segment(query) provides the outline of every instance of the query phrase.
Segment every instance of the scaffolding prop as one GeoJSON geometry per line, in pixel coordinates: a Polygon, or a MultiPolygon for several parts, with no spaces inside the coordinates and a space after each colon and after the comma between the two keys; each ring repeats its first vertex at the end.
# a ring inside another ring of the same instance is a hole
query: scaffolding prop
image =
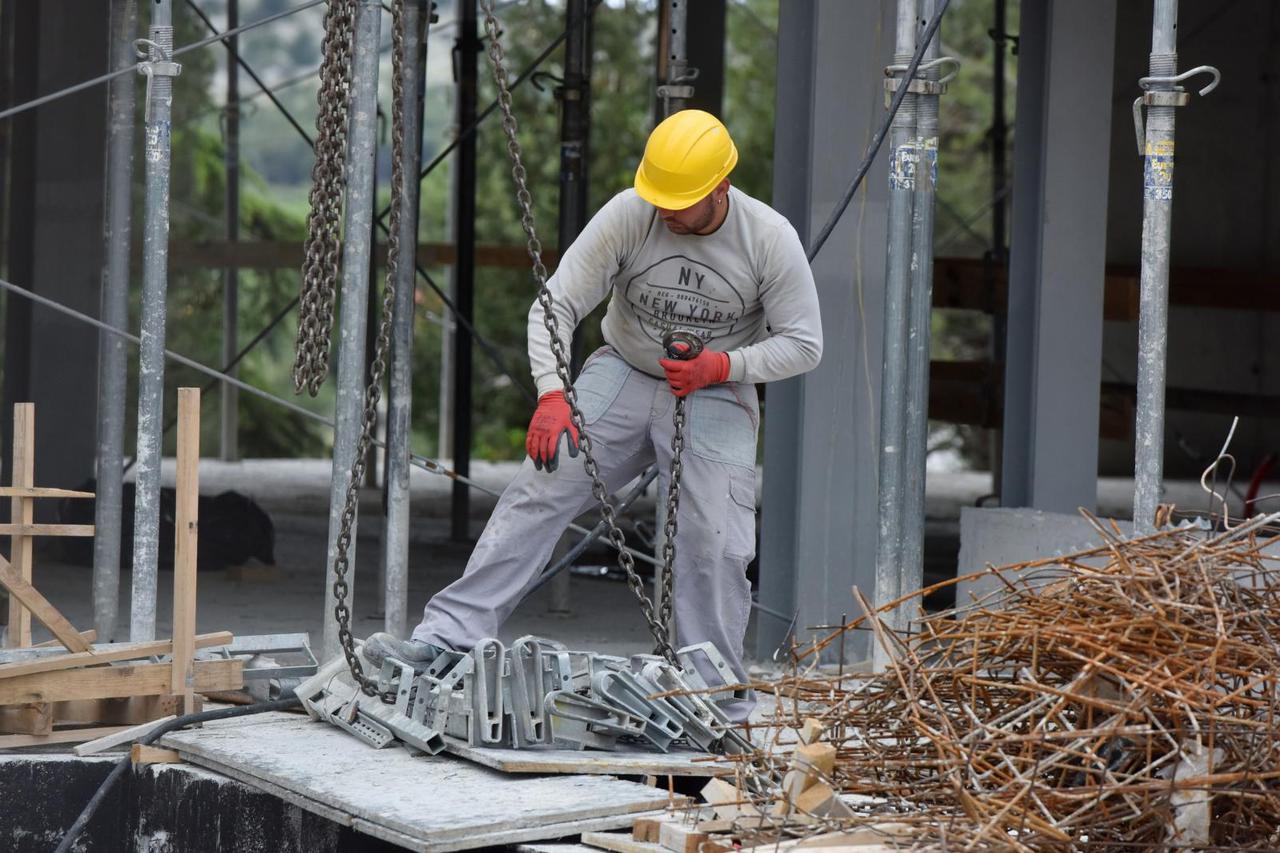
{"type": "MultiPolygon", "coordinates": [[[[949,0],[898,0],[894,60],[886,70],[886,98],[899,104],[889,127],[890,164],[889,169],[888,226],[880,414],[879,505],[875,598],[878,605],[898,598],[904,590],[918,588],[923,578],[924,476],[927,439],[927,414],[934,200],[937,171],[938,98],[958,70],[958,59],[938,56],[936,34],[949,0]],[[939,68],[953,66],[949,73],[940,77],[939,68]],[[920,32],[921,21],[929,24],[920,32]]],[[[897,631],[906,627],[907,614],[896,610],[885,619],[897,631]]],[[[876,647],[872,655],[878,669],[887,664],[882,648],[876,647]]]]}
{"type": "Polygon", "coordinates": [[[1134,522],[1140,532],[1153,532],[1161,488],[1163,462],[1168,316],[1168,281],[1169,277],[1176,109],[1188,103],[1190,95],[1178,84],[1199,74],[1211,74],[1211,81],[1198,92],[1202,97],[1217,87],[1220,77],[1217,69],[1206,65],[1178,74],[1176,46],[1177,0],[1155,0],[1149,74],[1138,81],[1144,92],[1132,105],[1140,155],[1144,156],[1144,192],[1140,284],[1137,398],[1135,430],[1135,475],[1134,522]],[[1143,129],[1142,106],[1147,106],[1146,125],[1143,129]]]}

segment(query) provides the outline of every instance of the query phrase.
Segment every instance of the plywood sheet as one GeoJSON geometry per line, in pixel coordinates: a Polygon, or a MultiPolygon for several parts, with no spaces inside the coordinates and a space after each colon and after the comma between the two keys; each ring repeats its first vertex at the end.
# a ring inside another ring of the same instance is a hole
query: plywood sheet
{"type": "Polygon", "coordinates": [[[295,715],[274,713],[211,723],[198,730],[170,733],[159,744],[178,751],[183,758],[273,793],[315,813],[425,853],[435,853],[564,836],[599,828],[628,826],[637,814],[667,807],[667,791],[608,777],[583,775],[511,776],[445,756],[414,758],[398,746],[378,751],[336,728],[295,715]]]}
{"type": "Polygon", "coordinates": [[[446,752],[505,773],[630,775],[666,775],[704,777],[730,775],[734,766],[705,753],[689,750],[677,750],[667,753],[643,750],[625,751],[609,751],[538,748],[510,749],[474,747],[453,738],[446,738],[446,752]]]}

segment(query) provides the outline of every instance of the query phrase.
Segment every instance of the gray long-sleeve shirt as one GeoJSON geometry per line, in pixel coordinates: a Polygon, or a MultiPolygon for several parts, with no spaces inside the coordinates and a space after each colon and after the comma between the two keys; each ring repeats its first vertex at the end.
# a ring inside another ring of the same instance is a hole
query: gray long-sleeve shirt
{"type": "MultiPolygon", "coordinates": [[[[594,216],[563,257],[548,286],[554,298],[560,339],[566,348],[576,326],[612,291],[602,330],[605,339],[631,367],[661,377],[662,336],[674,327],[699,333],[710,349],[729,353],[731,381],[756,383],[779,380],[813,369],[822,353],[822,333],[816,289],[802,244],[789,222],[767,205],[732,187],[726,219],[713,234],[676,236],[665,227],[654,208],[629,188],[615,196],[594,216]]],[[[561,388],[540,303],[535,301],[529,313],[528,345],[531,367],[539,395],[561,388]]]]}

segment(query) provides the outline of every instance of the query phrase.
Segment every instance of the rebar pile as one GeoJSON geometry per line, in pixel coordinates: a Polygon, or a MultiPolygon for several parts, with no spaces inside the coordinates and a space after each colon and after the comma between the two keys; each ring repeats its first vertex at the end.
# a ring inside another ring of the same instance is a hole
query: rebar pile
{"type": "MultiPolygon", "coordinates": [[[[807,817],[786,802],[786,784],[765,785],[781,756],[757,754],[755,766],[742,765],[741,791],[765,791],[752,799],[756,841],[897,822],[895,844],[1021,850],[1171,848],[1280,849],[1280,747],[1276,734],[1280,669],[1280,574],[1264,550],[1280,553],[1276,540],[1259,538],[1271,516],[1226,533],[1174,529],[1127,542],[1098,524],[1108,541],[1104,547],[1062,558],[987,570],[1002,582],[1002,591],[962,608],[919,618],[908,641],[892,636],[872,613],[842,629],[869,628],[895,659],[885,672],[859,679],[822,677],[815,666],[766,687],[780,698],[779,729],[816,717],[837,754],[829,783],[853,808],[856,817],[807,817]]],[[[812,664],[822,643],[800,658],[812,664]]]]}

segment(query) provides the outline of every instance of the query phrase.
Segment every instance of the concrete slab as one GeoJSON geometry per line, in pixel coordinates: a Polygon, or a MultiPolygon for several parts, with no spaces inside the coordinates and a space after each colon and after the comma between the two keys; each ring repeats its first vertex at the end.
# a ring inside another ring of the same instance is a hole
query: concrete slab
{"type": "Polygon", "coordinates": [[[203,729],[170,734],[160,744],[179,751],[185,759],[267,791],[305,809],[365,833],[423,853],[434,853],[562,837],[596,829],[629,826],[636,815],[668,806],[667,791],[610,777],[579,775],[543,776],[510,776],[447,757],[415,758],[400,748],[375,750],[335,728],[294,715],[276,713],[210,724],[203,729]]]}
{"type": "MultiPolygon", "coordinates": [[[[979,571],[989,565],[1000,566],[1058,556],[1063,556],[1101,546],[1102,538],[1091,524],[1079,514],[1051,513],[1028,509],[997,508],[991,509],[964,507],[960,514],[960,551],[958,576],[979,571]]],[[[957,585],[956,606],[963,606],[1001,586],[997,578],[986,576],[957,585]]],[[[1122,535],[1129,536],[1132,532],[1132,522],[1118,522],[1122,535]]],[[[1018,573],[1010,573],[1005,576],[1013,579],[1018,573]]]]}

